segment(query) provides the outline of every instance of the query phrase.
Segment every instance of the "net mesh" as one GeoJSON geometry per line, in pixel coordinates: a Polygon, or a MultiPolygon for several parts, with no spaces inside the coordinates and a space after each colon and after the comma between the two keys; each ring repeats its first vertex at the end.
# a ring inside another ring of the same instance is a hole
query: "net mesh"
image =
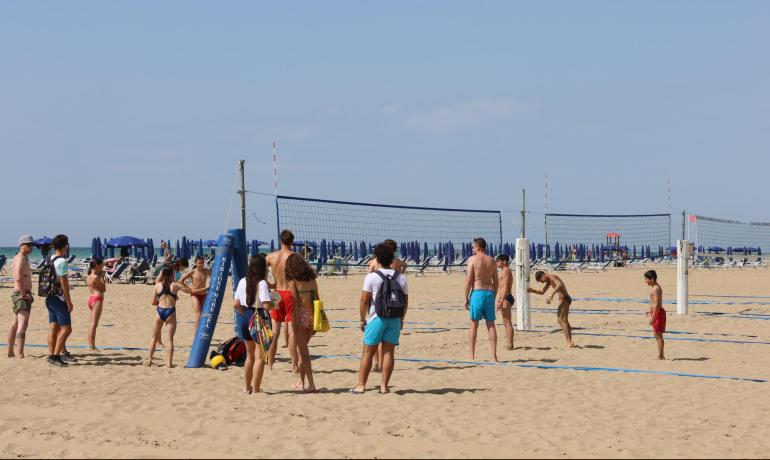
{"type": "Polygon", "coordinates": [[[501,215],[499,211],[449,209],[346,202],[283,196],[277,196],[279,226],[283,229],[291,229],[298,240],[317,242],[322,240],[380,242],[389,238],[398,241],[417,241],[431,245],[451,243],[456,244],[467,243],[476,237],[482,237],[492,244],[502,245],[501,215]]]}
{"type": "Polygon", "coordinates": [[[694,215],[690,215],[690,222],[695,223],[696,233],[696,243],[707,248],[756,248],[760,250],[766,250],[770,248],[770,223],[744,222],[694,215]]]}
{"type": "Polygon", "coordinates": [[[630,248],[635,247],[669,247],[671,240],[671,214],[631,215],[586,215],[564,214],[547,214],[545,221],[546,240],[550,244],[575,245],[597,245],[608,244],[608,235],[613,234],[618,235],[620,245],[630,248]]]}

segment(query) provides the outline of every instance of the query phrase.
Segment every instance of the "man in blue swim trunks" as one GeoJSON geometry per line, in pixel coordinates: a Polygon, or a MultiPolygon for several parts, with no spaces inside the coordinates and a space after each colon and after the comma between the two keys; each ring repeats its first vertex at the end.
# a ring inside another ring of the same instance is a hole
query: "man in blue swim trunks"
{"type": "Polygon", "coordinates": [[[495,322],[495,299],[498,288],[498,277],[496,263],[494,259],[486,254],[486,241],[482,238],[476,238],[473,242],[473,256],[469,258],[465,294],[466,301],[465,306],[470,313],[470,354],[471,360],[475,360],[475,349],[478,327],[481,320],[485,320],[489,336],[493,360],[498,363],[497,352],[497,336],[495,322]]]}

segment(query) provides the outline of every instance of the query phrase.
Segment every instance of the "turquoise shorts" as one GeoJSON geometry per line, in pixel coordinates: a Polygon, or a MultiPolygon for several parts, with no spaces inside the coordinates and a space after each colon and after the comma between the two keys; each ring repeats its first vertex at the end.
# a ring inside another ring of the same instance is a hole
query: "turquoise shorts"
{"type": "Polygon", "coordinates": [[[487,321],[495,321],[496,317],[495,304],[495,292],[488,290],[476,290],[471,293],[470,302],[470,319],[473,321],[479,321],[483,319],[487,321]]]}
{"type": "Polygon", "coordinates": [[[365,331],[364,344],[368,346],[376,346],[383,342],[383,341],[398,347],[401,330],[401,319],[399,318],[384,320],[378,317],[374,317],[366,326],[365,331]]]}

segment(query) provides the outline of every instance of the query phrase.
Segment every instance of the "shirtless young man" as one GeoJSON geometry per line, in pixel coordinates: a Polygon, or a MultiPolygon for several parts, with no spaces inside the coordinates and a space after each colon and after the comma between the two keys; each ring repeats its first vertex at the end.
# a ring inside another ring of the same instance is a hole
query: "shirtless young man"
{"type": "Polygon", "coordinates": [[[164,264],[170,264],[173,260],[173,256],[172,256],[170,248],[168,246],[165,241],[161,241],[161,262],[164,264]]]}
{"type": "Polygon", "coordinates": [[[496,346],[497,346],[497,336],[495,322],[495,296],[498,289],[498,281],[497,268],[494,259],[486,254],[486,241],[482,238],[475,238],[473,242],[473,256],[469,258],[465,294],[465,307],[470,313],[470,354],[471,360],[475,360],[475,348],[479,321],[484,318],[489,336],[493,361],[498,362],[496,346]]]}
{"type": "Polygon", "coordinates": [[[537,281],[545,284],[542,290],[539,291],[528,287],[528,292],[536,294],[543,295],[552,287],[554,291],[546,301],[550,305],[554,297],[558,293],[561,299],[557,312],[558,323],[564,333],[568,348],[575,348],[571,332],[571,326],[568,319],[570,306],[573,301],[569,294],[564,283],[561,278],[553,274],[547,274],[542,271],[538,271],[535,276],[537,281]]]}
{"type": "MultiPolygon", "coordinates": [[[[394,253],[394,258],[391,268],[398,271],[402,274],[405,274],[407,269],[407,264],[405,260],[402,260],[395,256],[398,251],[398,247],[397,242],[391,239],[387,239],[382,243],[394,253]]],[[[368,273],[373,273],[377,270],[382,268],[375,257],[368,263],[368,273]]]]}
{"type": "Polygon", "coordinates": [[[512,306],[516,302],[512,294],[513,278],[509,265],[510,260],[507,255],[499,255],[496,260],[497,266],[499,270],[499,287],[497,293],[497,307],[502,314],[506,337],[507,350],[514,350],[514,331],[512,323],[512,306]]]}
{"type": "Polygon", "coordinates": [[[14,317],[7,336],[8,350],[8,357],[25,358],[24,349],[26,335],[32,304],[34,300],[32,293],[32,283],[31,272],[28,255],[32,253],[34,246],[34,239],[30,236],[22,236],[19,241],[19,251],[13,260],[14,291],[11,296],[12,300],[14,317]],[[15,351],[15,346],[19,347],[15,351]]]}
{"type": "Polygon", "coordinates": [[[281,246],[279,250],[268,255],[266,259],[268,265],[272,270],[275,285],[271,287],[282,297],[279,305],[271,310],[274,337],[270,350],[270,365],[271,369],[274,362],[281,331],[281,325],[287,322],[287,331],[293,370],[298,372],[298,359],[296,346],[294,340],[294,335],[290,324],[293,320],[294,306],[294,298],[290,284],[287,279],[285,269],[287,259],[293,254],[292,247],[294,240],[293,232],[284,229],[279,236],[281,246]]]}
{"type": "Polygon", "coordinates": [[[665,360],[664,349],[664,343],[663,334],[666,330],[666,312],[663,307],[663,292],[661,286],[658,284],[656,271],[650,270],[644,274],[646,284],[651,288],[650,297],[650,308],[647,313],[656,339],[659,360],[665,360]]]}
{"type": "Polygon", "coordinates": [[[197,331],[203,307],[209,288],[209,279],[211,275],[211,271],[205,268],[205,259],[201,256],[195,257],[195,267],[181,278],[179,282],[184,283],[189,279],[193,280],[190,287],[192,291],[191,296],[192,302],[196,317],[195,322],[195,331],[197,331]]]}

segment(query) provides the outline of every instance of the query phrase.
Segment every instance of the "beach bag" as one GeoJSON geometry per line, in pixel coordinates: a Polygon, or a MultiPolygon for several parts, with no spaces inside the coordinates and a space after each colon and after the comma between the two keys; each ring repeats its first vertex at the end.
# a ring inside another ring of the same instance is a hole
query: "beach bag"
{"type": "Polygon", "coordinates": [[[382,319],[388,319],[403,318],[405,311],[406,297],[398,280],[400,273],[396,270],[392,276],[386,275],[379,270],[374,272],[384,281],[379,289],[377,297],[375,301],[375,313],[382,319]]]}
{"type": "Polygon", "coordinates": [[[227,364],[242,364],[245,362],[247,353],[245,345],[238,337],[234,337],[220,345],[218,352],[224,357],[227,364]]]}
{"type": "Polygon", "coordinates": [[[55,272],[55,261],[64,257],[56,256],[58,257],[44,259],[40,270],[38,292],[38,296],[42,297],[57,296],[63,296],[64,294],[61,284],[55,272]]]}
{"type": "Polygon", "coordinates": [[[323,301],[319,300],[315,300],[314,305],[313,328],[314,332],[327,332],[331,329],[331,325],[325,312],[324,307],[323,301]]]}

